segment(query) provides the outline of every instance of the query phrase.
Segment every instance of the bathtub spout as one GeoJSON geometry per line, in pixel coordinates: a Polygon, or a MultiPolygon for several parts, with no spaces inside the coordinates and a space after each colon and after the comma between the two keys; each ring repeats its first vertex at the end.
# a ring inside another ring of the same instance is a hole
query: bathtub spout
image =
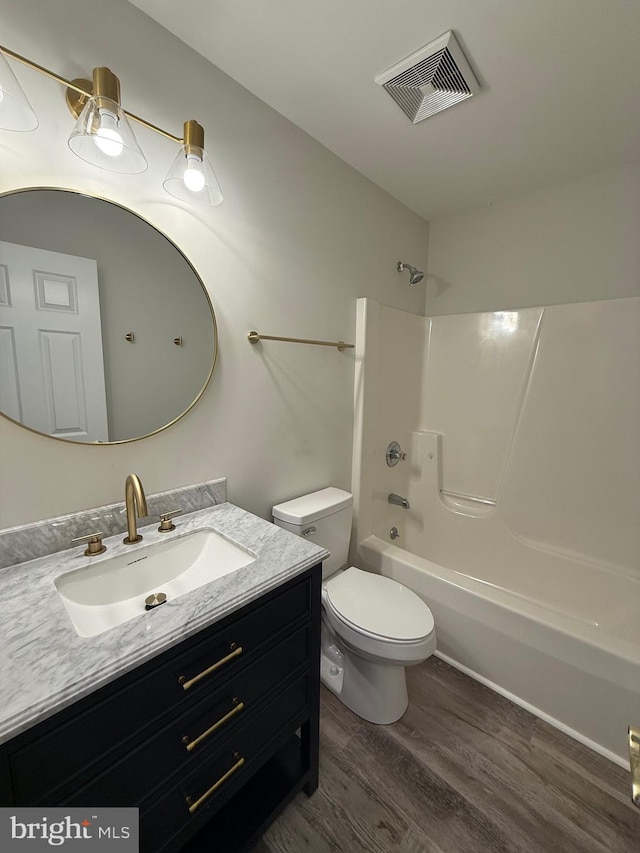
{"type": "Polygon", "coordinates": [[[408,500],[396,494],[392,493],[388,495],[388,503],[395,505],[400,506],[405,509],[410,509],[410,504],[408,500]]]}

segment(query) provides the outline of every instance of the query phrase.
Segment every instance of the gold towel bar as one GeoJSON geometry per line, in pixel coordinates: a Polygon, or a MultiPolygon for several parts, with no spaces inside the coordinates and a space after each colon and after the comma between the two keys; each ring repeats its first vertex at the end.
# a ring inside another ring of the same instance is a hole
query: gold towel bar
{"type": "Polygon", "coordinates": [[[350,348],[354,348],[355,344],[349,344],[342,341],[329,341],[306,339],[264,335],[254,330],[248,333],[248,339],[250,343],[254,344],[261,340],[269,340],[298,343],[314,345],[335,347],[340,351],[350,348]]]}

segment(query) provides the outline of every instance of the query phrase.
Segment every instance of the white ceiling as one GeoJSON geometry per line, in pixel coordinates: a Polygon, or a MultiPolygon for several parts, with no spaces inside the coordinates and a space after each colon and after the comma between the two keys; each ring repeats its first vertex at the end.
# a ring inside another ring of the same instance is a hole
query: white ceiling
{"type": "Polygon", "coordinates": [[[520,194],[541,187],[640,159],[640,0],[179,0],[130,0],[137,6],[291,121],[410,208],[430,220],[520,194]],[[481,86],[481,93],[414,126],[374,79],[376,75],[449,30],[453,30],[481,86]]]}

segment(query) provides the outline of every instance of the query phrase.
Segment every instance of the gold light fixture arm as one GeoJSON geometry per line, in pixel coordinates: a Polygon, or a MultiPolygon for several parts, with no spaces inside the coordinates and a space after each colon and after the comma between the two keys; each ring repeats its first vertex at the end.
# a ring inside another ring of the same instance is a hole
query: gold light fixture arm
{"type": "Polygon", "coordinates": [[[82,88],[74,81],[70,81],[65,78],[34,62],[4,46],[0,44],[0,51],[23,64],[54,80],[59,83],[72,89],[82,95],[91,96],[91,91],[82,88]]]}
{"type": "MultiPolygon", "coordinates": [[[[91,97],[93,94],[91,81],[78,79],[71,81],[0,44],[0,51],[10,57],[32,69],[37,71],[80,95],[80,98],[67,99],[70,109],[75,113],[77,105],[83,102],[87,97],[91,97]]],[[[183,144],[184,139],[168,132],[123,108],[123,112],[131,119],[151,130],[179,144],[183,144]]]]}
{"type": "Polygon", "coordinates": [[[184,141],[182,137],[178,137],[146,120],[128,111],[123,109],[123,110],[128,117],[150,130],[163,136],[178,144],[183,144],[184,141]]]}

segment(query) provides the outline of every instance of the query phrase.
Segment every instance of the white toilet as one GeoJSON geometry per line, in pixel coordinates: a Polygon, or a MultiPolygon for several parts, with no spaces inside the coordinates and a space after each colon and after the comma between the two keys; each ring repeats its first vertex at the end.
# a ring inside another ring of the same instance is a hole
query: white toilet
{"type": "Polygon", "coordinates": [[[430,609],[415,593],[391,579],[352,567],[346,568],[353,511],[351,494],[338,488],[327,488],[272,507],[273,519],[276,525],[325,547],[332,555],[323,563],[321,677],[323,682],[347,707],[366,720],[380,724],[395,723],[404,713],[408,704],[405,667],[422,662],[436,650],[436,640],[434,622],[430,609]]]}

